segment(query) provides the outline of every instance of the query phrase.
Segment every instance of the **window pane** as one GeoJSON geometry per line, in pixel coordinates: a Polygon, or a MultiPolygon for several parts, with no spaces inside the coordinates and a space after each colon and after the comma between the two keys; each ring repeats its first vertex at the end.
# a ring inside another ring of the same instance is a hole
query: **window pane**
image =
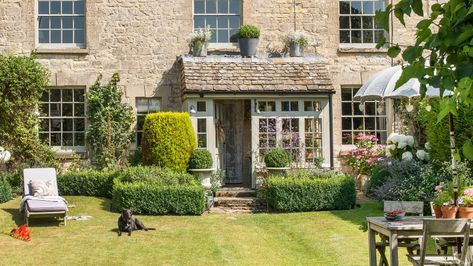
{"type": "Polygon", "coordinates": [[[298,104],[300,104],[296,101],[292,101],[291,104],[291,110],[293,111],[297,111],[299,110],[298,106],[299,108],[298,104]]]}
{"type": "Polygon", "coordinates": [[[373,31],[369,30],[365,30],[364,32],[363,30],[363,43],[372,43],[374,42],[373,37],[373,31]]]}
{"type": "Polygon", "coordinates": [[[205,16],[206,20],[206,21],[205,25],[208,26],[210,25],[211,28],[216,28],[217,26],[217,17],[215,16],[205,16]]]}
{"type": "Polygon", "coordinates": [[[60,111],[61,104],[59,103],[51,103],[50,106],[50,115],[53,116],[60,116],[61,112],[60,111]]]}
{"type": "Polygon", "coordinates": [[[138,113],[143,113],[147,114],[148,112],[148,99],[142,98],[137,98],[136,101],[136,108],[138,113]]]}
{"type": "Polygon", "coordinates": [[[51,33],[51,43],[61,43],[61,31],[59,30],[52,30],[51,33]]]}
{"type": "Polygon", "coordinates": [[[85,134],[83,133],[76,133],[74,137],[75,137],[74,147],[75,146],[85,146],[85,134]]]}
{"type": "Polygon", "coordinates": [[[218,16],[217,18],[218,28],[227,28],[229,27],[228,16],[218,16]]]}
{"type": "Polygon", "coordinates": [[[70,102],[74,101],[72,99],[73,90],[69,89],[63,89],[62,92],[62,101],[65,102],[70,102]]]}
{"type": "Polygon", "coordinates": [[[373,117],[365,117],[365,130],[375,130],[375,118],[373,117]]]}
{"type": "Polygon", "coordinates": [[[369,16],[363,16],[362,19],[363,29],[373,29],[373,17],[369,16]]]}
{"type": "Polygon", "coordinates": [[[73,131],[73,119],[63,119],[63,126],[62,130],[65,131],[73,131]]]}
{"type": "Polygon", "coordinates": [[[40,130],[41,131],[49,131],[49,119],[41,119],[40,130]]]}
{"type": "Polygon", "coordinates": [[[59,133],[52,133],[51,136],[51,144],[49,145],[54,146],[61,146],[61,134],[59,133]]]}
{"type": "Polygon", "coordinates": [[[74,104],[74,116],[83,116],[85,115],[84,108],[84,104],[76,104],[78,103],[74,104]]]}
{"type": "Polygon", "coordinates": [[[207,146],[207,135],[205,134],[198,134],[198,147],[202,148],[206,148],[207,146]]]}
{"type": "Polygon", "coordinates": [[[351,4],[351,14],[362,14],[362,6],[360,1],[352,1],[351,4]]]}
{"type": "Polygon", "coordinates": [[[61,2],[59,1],[51,1],[50,8],[50,14],[60,14],[61,12],[61,2]]]}
{"type": "Polygon", "coordinates": [[[74,42],[77,43],[83,43],[85,42],[84,37],[84,31],[82,30],[75,30],[74,42]]]}
{"type": "Polygon", "coordinates": [[[197,132],[202,133],[203,133],[207,132],[206,127],[206,119],[197,119],[198,124],[197,128],[197,132]]]}
{"type": "Polygon", "coordinates": [[[73,27],[73,18],[71,17],[63,17],[62,20],[62,24],[63,22],[62,27],[64,29],[72,29],[73,27]]]}
{"type": "Polygon", "coordinates": [[[45,116],[49,116],[49,104],[45,103],[44,104],[40,104],[39,107],[40,116],[44,117],[45,116]]]}
{"type": "Polygon", "coordinates": [[[63,31],[63,38],[62,42],[65,43],[73,43],[73,31],[71,30],[67,30],[63,31]]]}
{"type": "Polygon", "coordinates": [[[47,144],[45,145],[50,145],[49,140],[49,134],[47,133],[41,133],[40,132],[39,137],[42,143],[47,144]]]}
{"type": "Polygon", "coordinates": [[[385,0],[378,0],[376,1],[375,2],[375,9],[378,10],[384,11],[385,9],[385,0]]]}
{"type": "Polygon", "coordinates": [[[340,14],[350,14],[350,3],[347,1],[340,1],[340,14]]]}
{"type": "Polygon", "coordinates": [[[205,0],[194,0],[194,13],[205,13],[205,0]]]}
{"type": "Polygon", "coordinates": [[[61,100],[61,90],[59,89],[51,89],[50,92],[50,98],[51,102],[60,102],[61,100]]]}
{"type": "Polygon", "coordinates": [[[354,119],[353,117],[353,129],[356,130],[363,130],[363,118],[359,117],[355,117],[354,119]]]}
{"type": "Polygon", "coordinates": [[[230,0],[230,13],[236,14],[240,14],[241,10],[240,12],[241,6],[241,0],[230,0]]]}
{"type": "Polygon", "coordinates": [[[206,0],[206,13],[217,13],[217,0],[206,0]]]}
{"type": "Polygon", "coordinates": [[[61,120],[63,119],[51,119],[51,131],[61,131],[61,120]]]}
{"type": "Polygon", "coordinates": [[[239,28],[240,26],[240,17],[238,16],[230,16],[229,20],[230,20],[229,24],[230,28],[239,28]]]}
{"type": "Polygon", "coordinates": [[[84,131],[85,129],[85,119],[74,119],[74,130],[77,131],[84,131]]]}
{"type": "Polygon", "coordinates": [[[342,144],[352,144],[352,133],[350,132],[342,132],[342,144]]]}
{"type": "Polygon", "coordinates": [[[354,43],[361,43],[361,31],[351,31],[351,42],[354,43]]]}
{"type": "Polygon", "coordinates": [[[194,18],[194,28],[204,28],[205,26],[205,17],[203,16],[197,16],[197,14],[194,18]]]}
{"type": "Polygon", "coordinates": [[[275,111],[276,109],[276,103],[273,101],[269,101],[271,102],[268,102],[266,107],[266,111],[275,111]]]}
{"type": "Polygon", "coordinates": [[[156,112],[160,111],[160,100],[158,99],[151,99],[150,102],[149,111],[152,112],[156,112]]]}
{"type": "Polygon", "coordinates": [[[364,114],[360,109],[360,103],[358,102],[354,102],[353,104],[354,114],[357,115],[364,115],[364,114]]]}
{"type": "Polygon", "coordinates": [[[345,130],[351,130],[352,128],[352,118],[348,117],[343,117],[342,120],[342,129],[345,130]]]}
{"type": "Polygon", "coordinates": [[[61,27],[61,18],[59,17],[52,17],[50,18],[51,22],[51,28],[54,29],[60,29],[61,27]]]}
{"type": "Polygon", "coordinates": [[[282,101],[281,104],[281,111],[291,111],[290,102],[288,101],[282,101]]]}
{"type": "Polygon", "coordinates": [[[84,89],[74,89],[74,101],[77,102],[84,102],[84,89]]]}
{"type": "Polygon", "coordinates": [[[342,101],[351,101],[352,99],[351,89],[342,88],[342,101]]]}
{"type": "Polygon", "coordinates": [[[342,103],[342,115],[352,115],[352,104],[350,103],[342,103]]]}
{"type": "Polygon", "coordinates": [[[217,35],[218,34],[217,39],[219,43],[224,43],[229,42],[229,39],[228,30],[218,30],[218,31],[217,35]]]}
{"type": "Polygon", "coordinates": [[[85,27],[84,21],[84,17],[75,17],[74,20],[74,28],[77,29],[84,29],[85,27]]]}
{"type": "Polygon", "coordinates": [[[62,104],[62,116],[72,116],[73,114],[73,105],[72,103],[64,104],[66,103],[62,104]]]}
{"type": "Polygon", "coordinates": [[[73,5],[71,1],[63,1],[62,4],[62,14],[72,14],[73,12],[73,5]]]}
{"type": "Polygon", "coordinates": [[[357,16],[353,16],[352,18],[351,16],[351,29],[361,29],[361,17],[357,16]]]}
{"type": "Polygon", "coordinates": [[[85,14],[84,1],[82,0],[80,1],[75,1],[74,4],[74,14],[85,14]]]}
{"type": "Polygon", "coordinates": [[[348,29],[350,28],[349,23],[349,17],[347,16],[341,16],[339,17],[340,29],[348,29]]]}
{"type": "Polygon", "coordinates": [[[200,112],[206,112],[206,102],[202,101],[198,101],[197,104],[197,111],[200,112]]]}
{"type": "Polygon", "coordinates": [[[374,11],[373,2],[371,1],[364,1],[363,4],[363,14],[373,14],[374,16],[374,11]]]}
{"type": "Polygon", "coordinates": [[[375,40],[376,44],[378,42],[385,37],[385,33],[384,30],[379,30],[375,31],[375,40]]]}
{"type": "Polygon", "coordinates": [[[340,31],[340,43],[350,43],[350,31],[340,31]]]}
{"type": "Polygon", "coordinates": [[[73,134],[71,133],[63,133],[62,144],[62,146],[73,146],[73,134]]]}
{"type": "Polygon", "coordinates": [[[48,29],[49,27],[49,18],[47,17],[39,17],[39,28],[42,29],[48,29]]]}
{"type": "Polygon", "coordinates": [[[39,33],[39,43],[49,43],[49,31],[47,30],[40,30],[39,33]]]}
{"type": "Polygon", "coordinates": [[[218,13],[228,13],[228,0],[218,0],[218,13]]]}
{"type": "Polygon", "coordinates": [[[38,13],[41,14],[49,14],[49,2],[42,2],[42,1],[38,3],[38,13]]]}

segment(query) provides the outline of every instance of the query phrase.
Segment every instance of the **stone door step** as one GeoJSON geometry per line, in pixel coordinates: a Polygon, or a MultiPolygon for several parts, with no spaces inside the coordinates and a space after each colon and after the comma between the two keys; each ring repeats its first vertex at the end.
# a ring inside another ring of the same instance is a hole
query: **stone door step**
{"type": "Polygon", "coordinates": [[[242,187],[225,187],[217,190],[216,195],[218,197],[256,197],[256,190],[248,188],[242,187]]]}

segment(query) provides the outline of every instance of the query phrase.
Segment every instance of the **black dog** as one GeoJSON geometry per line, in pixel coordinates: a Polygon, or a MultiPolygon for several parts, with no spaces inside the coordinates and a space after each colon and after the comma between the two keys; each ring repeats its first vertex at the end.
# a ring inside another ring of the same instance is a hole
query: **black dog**
{"type": "Polygon", "coordinates": [[[144,231],[152,230],[156,230],[153,228],[148,228],[139,220],[132,215],[132,211],[129,209],[125,209],[121,211],[121,215],[118,219],[118,234],[120,237],[122,232],[128,232],[128,236],[131,236],[131,232],[134,230],[146,230],[144,231]]]}

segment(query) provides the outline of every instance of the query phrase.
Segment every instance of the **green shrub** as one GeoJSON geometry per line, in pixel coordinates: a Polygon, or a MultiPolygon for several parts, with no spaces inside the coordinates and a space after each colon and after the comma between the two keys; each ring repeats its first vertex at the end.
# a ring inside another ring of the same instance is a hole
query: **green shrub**
{"type": "Polygon", "coordinates": [[[196,215],[202,214],[205,210],[206,202],[204,190],[200,185],[180,185],[164,186],[151,182],[146,182],[124,183],[116,180],[114,186],[112,201],[112,205],[115,210],[120,210],[124,208],[131,208],[135,213],[152,214],[174,214],[183,215],[187,214],[196,215]]]}
{"type": "Polygon", "coordinates": [[[88,169],[88,170],[73,172],[68,172],[62,175],[58,175],[57,181],[60,195],[70,195],[93,196],[104,197],[111,198],[112,194],[113,183],[113,179],[116,177],[117,173],[116,171],[100,171],[88,169]]]}
{"type": "Polygon", "coordinates": [[[12,189],[9,183],[6,179],[2,178],[0,180],[0,203],[2,203],[6,202],[10,200],[12,196],[12,189]]]}
{"type": "Polygon", "coordinates": [[[143,134],[143,142],[142,153],[144,165],[153,165],[178,171],[185,171],[188,166],[190,156],[192,152],[196,147],[196,139],[189,115],[188,113],[161,112],[147,115],[145,119],[143,134]]]}
{"type": "Polygon", "coordinates": [[[205,149],[195,149],[192,153],[192,154],[189,161],[189,168],[192,169],[208,169],[212,167],[213,162],[212,157],[209,151],[205,149]]]}
{"type": "Polygon", "coordinates": [[[349,209],[355,206],[356,196],[355,183],[352,177],[343,175],[339,175],[331,178],[296,178],[292,177],[284,178],[273,177],[268,179],[265,184],[264,190],[264,194],[257,194],[261,197],[265,197],[270,207],[280,211],[305,211],[328,210],[334,210],[349,209]]]}
{"type": "Polygon", "coordinates": [[[23,195],[23,175],[19,172],[7,172],[5,173],[0,173],[0,180],[2,179],[6,180],[9,184],[12,190],[12,194],[15,195],[19,196],[23,195]]]}
{"type": "Polygon", "coordinates": [[[117,177],[121,182],[128,183],[139,182],[141,181],[152,182],[158,185],[168,186],[173,185],[198,185],[198,183],[194,176],[184,172],[177,172],[169,169],[163,168],[143,166],[138,167],[130,167],[122,170],[118,173],[117,177]]]}
{"type": "Polygon", "coordinates": [[[260,29],[257,27],[253,25],[245,24],[247,25],[241,25],[237,32],[238,37],[241,38],[259,38],[260,36],[260,29]]]}
{"type": "Polygon", "coordinates": [[[264,160],[267,167],[288,167],[290,162],[290,155],[284,150],[280,148],[273,148],[269,153],[264,156],[264,160]]]}

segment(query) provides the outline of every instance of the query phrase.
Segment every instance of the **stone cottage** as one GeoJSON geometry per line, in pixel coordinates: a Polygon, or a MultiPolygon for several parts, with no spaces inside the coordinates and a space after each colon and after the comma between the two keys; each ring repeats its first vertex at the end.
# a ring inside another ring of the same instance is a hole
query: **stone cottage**
{"type": "Polygon", "coordinates": [[[385,49],[375,50],[376,41],[384,37],[401,44],[412,43],[416,22],[409,19],[407,29],[393,22],[390,32],[384,31],[373,21],[375,10],[384,9],[388,2],[384,0],[114,0],[7,0],[0,2],[0,52],[14,54],[36,53],[40,62],[51,72],[49,93],[43,97],[40,108],[42,124],[39,130],[39,136],[58,152],[78,152],[86,154],[84,131],[86,127],[84,94],[101,73],[107,80],[115,71],[121,75],[121,87],[125,94],[124,101],[135,107],[137,117],[135,149],[140,143],[143,121],[146,114],[159,111],[185,111],[191,114],[199,146],[210,150],[214,158],[214,166],[226,170],[226,183],[240,183],[249,187],[255,186],[255,170],[260,162],[260,155],[273,147],[280,145],[287,149],[301,166],[307,166],[320,159],[324,167],[338,167],[338,156],[341,150],[352,147],[354,136],[362,131],[376,134],[383,143],[390,132],[392,122],[389,104],[384,108],[378,102],[367,102],[363,113],[359,108],[359,103],[351,99],[358,89],[373,73],[396,63],[387,57],[385,49]],[[242,58],[238,56],[239,49],[233,36],[241,24],[254,24],[262,30],[257,58],[242,58]],[[282,37],[290,29],[305,31],[311,38],[304,58],[290,58],[281,53],[283,46],[282,37]],[[193,30],[210,24],[214,33],[209,48],[209,57],[201,58],[189,56],[188,36],[193,30]]]}

